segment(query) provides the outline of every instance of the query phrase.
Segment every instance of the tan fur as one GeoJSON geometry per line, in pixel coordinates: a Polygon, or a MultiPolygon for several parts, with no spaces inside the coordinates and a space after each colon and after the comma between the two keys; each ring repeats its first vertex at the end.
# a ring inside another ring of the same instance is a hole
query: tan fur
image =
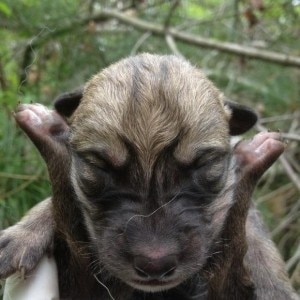
{"type": "Polygon", "coordinates": [[[82,150],[93,147],[106,150],[110,155],[113,162],[121,165],[126,160],[127,154],[120,137],[124,138],[132,143],[139,154],[140,163],[149,176],[158,153],[173,141],[179,134],[184,133],[184,137],[180,141],[174,154],[177,159],[185,163],[192,162],[197,150],[209,147],[218,147],[225,148],[229,147],[228,134],[228,123],[229,113],[224,107],[222,95],[202,73],[187,62],[175,57],[144,54],[140,56],[137,63],[129,58],[113,65],[96,75],[86,84],[81,106],[84,106],[84,110],[78,109],[71,120],[73,134],[71,141],[76,148],[82,150]],[[96,126],[100,130],[93,130],[96,126]]]}

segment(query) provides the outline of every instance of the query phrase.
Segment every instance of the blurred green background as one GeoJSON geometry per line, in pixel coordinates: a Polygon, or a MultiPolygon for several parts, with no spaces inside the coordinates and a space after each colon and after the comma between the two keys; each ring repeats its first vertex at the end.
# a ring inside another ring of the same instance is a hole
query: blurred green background
{"type": "MultiPolygon", "coordinates": [[[[0,187],[0,229],[15,223],[30,207],[51,193],[45,166],[32,144],[16,126],[11,113],[18,103],[39,102],[51,107],[53,99],[61,93],[79,88],[92,74],[121,58],[141,52],[160,53],[176,53],[185,57],[204,71],[227,96],[235,101],[249,105],[259,113],[262,119],[259,125],[272,130],[280,129],[289,143],[285,156],[271,168],[261,181],[255,194],[255,199],[285,260],[294,286],[300,288],[300,127],[300,0],[223,0],[183,1],[135,0],[128,1],[74,0],[57,1],[33,0],[0,0],[0,187]],[[288,65],[283,61],[268,61],[256,57],[265,51],[270,51],[285,55],[291,55],[295,59],[288,65]],[[225,52],[215,45],[233,43],[240,46],[235,54],[225,52]],[[192,35],[190,42],[172,35],[174,29],[192,35]],[[210,47],[204,47],[194,42],[195,37],[200,37],[205,41],[213,39],[210,47]],[[252,58],[238,52],[249,47],[255,50],[252,58]],[[139,21],[143,21],[144,27],[139,26],[139,21]]],[[[252,130],[252,135],[263,127],[252,130]]]]}

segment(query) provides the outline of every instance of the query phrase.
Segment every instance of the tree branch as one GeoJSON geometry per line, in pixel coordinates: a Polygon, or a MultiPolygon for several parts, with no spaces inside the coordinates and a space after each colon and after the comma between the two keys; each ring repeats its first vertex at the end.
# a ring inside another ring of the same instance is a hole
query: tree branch
{"type": "Polygon", "coordinates": [[[176,9],[179,5],[180,4],[180,0],[174,0],[171,4],[171,6],[166,19],[164,25],[165,29],[169,28],[172,16],[176,9]]]}
{"type": "Polygon", "coordinates": [[[165,39],[168,46],[172,52],[174,54],[180,57],[184,57],[178,49],[176,44],[172,36],[168,34],[166,34],[165,39]]]}
{"type": "MultiPolygon", "coordinates": [[[[213,39],[205,38],[176,30],[175,28],[169,27],[168,32],[173,38],[187,43],[193,45],[211,49],[215,49],[224,52],[253,59],[256,59],[274,63],[286,66],[291,66],[300,68],[300,57],[287,54],[284,54],[255,48],[232,43],[218,41],[213,39]]],[[[104,9],[99,15],[94,17],[94,21],[98,18],[103,19],[102,17],[113,18],[125,24],[133,26],[136,29],[142,31],[148,31],[159,36],[165,36],[165,30],[164,26],[154,24],[149,22],[143,21],[137,18],[130,17],[123,13],[113,10],[104,9]]]]}
{"type": "Polygon", "coordinates": [[[41,45],[53,37],[67,34],[72,31],[76,30],[91,21],[100,22],[104,22],[110,19],[115,19],[124,24],[129,25],[142,32],[149,32],[158,36],[165,37],[168,33],[174,40],[178,40],[189,44],[204,48],[213,49],[223,52],[240,56],[252,59],[256,59],[286,66],[291,66],[300,68],[300,57],[296,56],[269,51],[227,42],[221,42],[214,39],[204,38],[200,36],[179,31],[172,27],[169,27],[166,32],[165,27],[161,25],[157,25],[149,22],[144,21],[134,17],[131,17],[124,13],[114,10],[104,9],[98,14],[75,22],[69,26],[55,30],[54,32],[50,32],[45,38],[42,38],[31,43],[31,47],[39,46],[41,45]]]}
{"type": "Polygon", "coordinates": [[[138,50],[141,46],[151,35],[151,33],[149,32],[147,32],[143,34],[138,40],[133,47],[130,53],[130,55],[135,55],[138,50]]]}

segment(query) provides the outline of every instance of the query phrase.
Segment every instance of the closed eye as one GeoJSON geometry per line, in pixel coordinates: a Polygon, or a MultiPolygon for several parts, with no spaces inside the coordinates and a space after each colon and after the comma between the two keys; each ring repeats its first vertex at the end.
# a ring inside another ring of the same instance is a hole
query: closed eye
{"type": "Polygon", "coordinates": [[[129,163],[129,156],[123,153],[117,154],[112,151],[108,149],[104,149],[92,147],[78,150],[80,149],[73,149],[75,154],[80,158],[90,165],[97,168],[105,170],[115,171],[119,171],[125,169],[129,163]]]}
{"type": "Polygon", "coordinates": [[[93,167],[95,167],[104,171],[109,171],[107,170],[111,169],[111,165],[107,160],[103,158],[97,153],[87,151],[85,152],[79,152],[77,153],[78,157],[84,161],[86,163],[92,166],[93,167]]]}
{"type": "Polygon", "coordinates": [[[200,161],[199,163],[194,165],[193,174],[194,182],[209,191],[213,194],[219,193],[224,186],[227,177],[229,164],[229,160],[230,156],[227,154],[208,159],[204,162],[200,161]]]}
{"type": "Polygon", "coordinates": [[[214,172],[217,177],[217,173],[219,173],[226,165],[229,159],[229,154],[226,150],[221,152],[210,152],[203,154],[202,154],[195,159],[191,167],[195,170],[203,169],[208,170],[213,176],[214,172]]]}
{"type": "Polygon", "coordinates": [[[199,149],[196,154],[193,160],[187,163],[178,162],[179,166],[184,169],[187,170],[196,170],[202,168],[202,167],[218,165],[219,164],[223,164],[223,161],[227,161],[230,155],[230,151],[227,150],[229,149],[223,148],[217,148],[213,147],[215,148],[209,148],[199,149]]]}

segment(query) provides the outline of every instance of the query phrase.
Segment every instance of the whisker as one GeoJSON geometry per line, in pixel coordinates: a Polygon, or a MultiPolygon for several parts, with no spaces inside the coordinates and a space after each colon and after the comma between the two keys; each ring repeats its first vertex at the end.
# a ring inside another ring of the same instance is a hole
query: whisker
{"type": "Polygon", "coordinates": [[[108,287],[102,282],[98,279],[97,274],[93,274],[94,277],[99,284],[105,288],[108,293],[108,294],[112,300],[116,300],[115,299],[112,295],[108,287]]]}
{"type": "Polygon", "coordinates": [[[153,211],[149,214],[148,215],[144,215],[140,214],[134,215],[128,219],[127,223],[126,223],[124,232],[125,234],[128,226],[128,225],[132,220],[133,219],[137,217],[146,218],[150,217],[156,213],[158,211],[165,207],[171,203],[177,198],[180,193],[179,191],[176,195],[167,202],[162,205],[153,211]]]}

